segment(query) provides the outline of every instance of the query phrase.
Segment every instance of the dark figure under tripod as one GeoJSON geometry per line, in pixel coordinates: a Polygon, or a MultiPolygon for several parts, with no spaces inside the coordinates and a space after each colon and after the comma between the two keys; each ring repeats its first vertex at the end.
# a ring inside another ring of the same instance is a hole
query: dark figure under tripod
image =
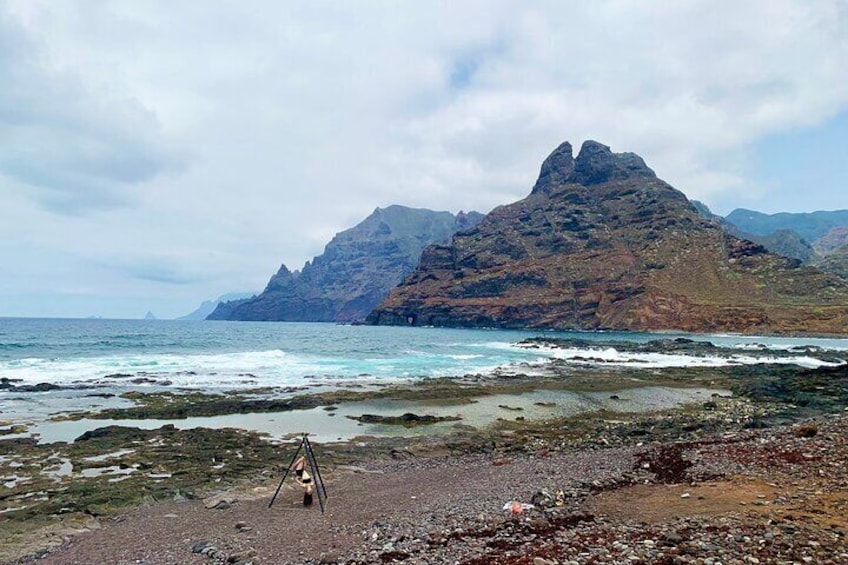
{"type": "Polygon", "coordinates": [[[310,443],[306,434],[304,434],[290,464],[286,469],[280,482],[269,504],[269,508],[272,506],[289,472],[294,469],[295,481],[304,488],[303,506],[310,506],[313,501],[313,493],[317,495],[322,514],[324,510],[324,502],[328,496],[310,443]],[[303,449],[304,454],[298,457],[303,449]],[[307,465],[312,473],[307,470],[307,465]]]}
{"type": "Polygon", "coordinates": [[[313,502],[313,492],[312,477],[306,470],[302,470],[299,479],[296,473],[296,481],[304,488],[303,505],[306,506],[311,506],[313,502]]]}

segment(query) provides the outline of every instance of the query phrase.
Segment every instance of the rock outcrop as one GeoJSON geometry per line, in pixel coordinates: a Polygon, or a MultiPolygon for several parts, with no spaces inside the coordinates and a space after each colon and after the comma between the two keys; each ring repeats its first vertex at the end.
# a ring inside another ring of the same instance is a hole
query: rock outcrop
{"type": "Polygon", "coordinates": [[[454,214],[394,205],[377,209],[361,223],[336,235],[326,246],[323,254],[306,263],[301,271],[291,271],[283,264],[261,294],[250,299],[221,303],[207,319],[213,320],[295,321],[325,321],[346,322],[361,321],[416,265],[422,250],[432,243],[446,243],[456,231],[473,228],[484,216],[476,212],[454,214]]]}
{"type": "Polygon", "coordinates": [[[837,334],[848,333],[848,281],[768,252],[763,246],[730,235],[720,224],[701,215],[683,194],[658,178],[637,154],[613,154],[607,146],[587,140],[574,160],[570,144],[564,143],[546,159],[530,196],[518,202],[494,209],[477,227],[455,235],[450,245],[434,245],[424,250],[419,266],[368,316],[368,323],[477,327],[580,329],[721,331],[783,333],[799,332],[837,334]]]}

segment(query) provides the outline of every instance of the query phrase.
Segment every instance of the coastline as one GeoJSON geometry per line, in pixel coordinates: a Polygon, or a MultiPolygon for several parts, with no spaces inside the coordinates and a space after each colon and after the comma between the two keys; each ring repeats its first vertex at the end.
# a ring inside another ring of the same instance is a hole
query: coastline
{"type": "MultiPolygon", "coordinates": [[[[536,430],[503,430],[486,445],[474,441],[424,442],[404,447],[361,439],[350,461],[342,463],[334,445],[314,446],[329,494],[326,513],[300,506],[300,491],[289,481],[274,508],[266,506],[280,476],[271,470],[213,489],[198,499],[175,497],[134,505],[113,516],[81,518],[80,522],[52,532],[53,549],[10,562],[20,565],[34,563],[56,564],[98,561],[116,563],[436,563],[581,563],[590,561],[658,563],[676,557],[685,562],[717,558],[726,563],[786,562],[841,563],[847,557],[846,481],[848,416],[837,416],[765,429],[729,429],[696,437],[682,431],[683,426],[668,426],[666,436],[617,434],[614,422],[575,443],[545,441],[536,430]],[[535,505],[516,516],[501,510],[511,499],[535,505]],[[552,495],[562,489],[564,504],[557,507],[552,495]]],[[[674,421],[668,414],[641,422],[651,427],[674,421]]],[[[288,462],[288,452],[273,455],[275,471],[288,462]]]]}
{"type": "MultiPolygon", "coordinates": [[[[541,465],[539,473],[559,473],[551,461],[580,461],[589,477],[608,460],[617,461],[614,469],[601,472],[603,490],[618,491],[652,478],[641,473],[635,461],[653,449],[676,451],[675,445],[731,445],[753,433],[784,438],[802,421],[817,416],[816,427],[844,426],[848,404],[848,379],[845,364],[805,368],[792,364],[695,367],[586,366],[558,359],[539,367],[522,365],[493,372],[399,384],[308,393],[289,390],[282,404],[260,404],[280,391],[206,395],[197,392],[134,394],[115,412],[66,415],[55,425],[73,425],[85,416],[134,414],[136,426],[116,426],[108,419],[87,418],[74,443],[40,443],[34,438],[0,436],[0,470],[5,474],[0,561],[61,563],[84,559],[74,556],[104,542],[100,534],[138,517],[146,528],[167,528],[174,514],[190,513],[194,521],[183,539],[145,537],[144,543],[112,548],[117,563],[128,550],[152,563],[160,563],[168,546],[183,547],[175,562],[204,562],[209,557],[189,552],[200,537],[220,536],[218,551],[227,559],[248,541],[258,553],[247,562],[276,563],[282,558],[269,538],[224,535],[223,529],[205,532],[204,518],[225,518],[205,506],[226,497],[228,508],[279,520],[279,514],[261,514],[260,507],[292,453],[300,432],[274,437],[243,429],[181,426],[188,420],[156,421],[157,415],[208,414],[202,418],[229,418],[234,424],[255,416],[298,419],[313,410],[324,422],[339,421],[362,433],[314,443],[334,503],[336,489],[353,489],[348,504],[367,507],[383,494],[373,478],[408,472],[433,482],[414,499],[401,497],[401,487],[420,484],[398,478],[394,502],[373,519],[397,528],[397,516],[433,515],[433,510],[419,508],[421,497],[429,497],[446,516],[463,515],[461,529],[470,528],[464,509],[447,510],[441,497],[462,497],[463,487],[481,493],[480,476],[490,476],[488,490],[505,495],[504,487],[519,488],[513,496],[529,504],[531,496],[521,488],[552,489],[510,473],[521,466],[541,465]],[[639,405],[634,395],[661,396],[657,391],[677,391],[672,403],[639,405]],[[594,401],[576,412],[563,409],[573,395],[594,401]],[[365,425],[347,417],[370,415],[390,419],[365,425]],[[465,416],[481,406],[491,410],[492,418],[465,416]],[[463,420],[420,424],[422,420],[452,415],[463,420]],[[444,481],[447,469],[462,487],[444,481]],[[417,418],[399,418],[409,409],[417,418]]],[[[350,532],[373,527],[358,513],[338,510],[348,529],[340,532],[340,562],[367,562],[374,557],[349,557],[368,545],[350,532]]],[[[665,340],[652,344],[633,344],[634,351],[651,348],[669,352],[689,348],[716,348],[683,340],[665,340]]],[[[483,514],[488,528],[511,528],[500,509],[487,503],[473,518],[483,514]]],[[[304,553],[290,562],[304,563],[317,558],[310,540],[289,540],[304,553]]],[[[572,531],[575,519],[541,515],[553,531],[572,531]]],[[[591,491],[581,477],[568,475],[556,484],[591,491]]],[[[730,482],[748,470],[735,464],[719,474],[730,482]]],[[[764,470],[756,467],[748,479],[765,480],[764,470]]],[[[545,347],[565,347],[569,344],[546,340],[545,347]]],[[[679,486],[705,478],[686,476],[679,486]]],[[[786,352],[775,355],[801,355],[806,351],[786,352]]],[[[842,467],[833,479],[845,480],[842,467]]],[[[287,487],[289,503],[296,491],[287,487]]],[[[590,512],[579,504],[573,512],[590,512]]],[[[288,504],[287,512],[304,510],[288,504]]]]}

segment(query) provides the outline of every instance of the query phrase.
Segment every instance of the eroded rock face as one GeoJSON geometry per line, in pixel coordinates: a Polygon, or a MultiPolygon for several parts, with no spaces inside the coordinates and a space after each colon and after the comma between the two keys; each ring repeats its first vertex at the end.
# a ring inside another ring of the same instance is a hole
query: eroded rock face
{"type": "Polygon", "coordinates": [[[587,140],[576,159],[572,159],[571,146],[565,142],[546,159],[530,196],[518,202],[494,209],[477,227],[455,235],[450,245],[432,246],[424,251],[419,266],[368,316],[369,323],[480,327],[587,329],[848,333],[848,282],[771,253],[761,246],[729,235],[719,224],[702,216],[681,192],[659,179],[637,154],[613,154],[607,146],[587,140]]]}
{"type": "Polygon", "coordinates": [[[399,206],[390,206],[384,209],[378,208],[360,224],[336,235],[326,246],[323,254],[306,263],[301,271],[291,271],[283,264],[261,294],[251,299],[221,303],[207,319],[218,320],[292,321],[325,321],[348,322],[362,320],[416,265],[422,250],[430,244],[447,242],[455,232],[475,227],[483,216],[476,212],[454,214],[399,206]]]}

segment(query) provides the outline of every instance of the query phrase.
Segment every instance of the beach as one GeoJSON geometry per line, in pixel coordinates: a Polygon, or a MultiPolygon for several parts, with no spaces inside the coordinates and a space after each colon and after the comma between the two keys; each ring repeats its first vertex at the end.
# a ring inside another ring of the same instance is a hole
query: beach
{"type": "Polygon", "coordinates": [[[76,531],[56,531],[56,549],[19,563],[509,563],[847,563],[848,449],[848,417],[836,416],[813,423],[708,436],[695,440],[651,442],[621,447],[587,446],[572,450],[545,444],[496,444],[490,453],[460,454],[447,444],[444,451],[373,458],[358,463],[325,468],[326,512],[301,506],[300,489],[289,483],[272,507],[268,507],[277,476],[259,477],[230,489],[212,492],[204,500],[172,500],[145,504],[106,520],[91,520],[76,531]],[[511,500],[537,504],[516,515],[501,510],[511,500]],[[546,497],[562,489],[565,503],[559,506],[546,497]]]}
{"type": "MultiPolygon", "coordinates": [[[[448,362],[457,362],[457,336],[467,336],[465,349],[481,351],[480,334],[514,360],[490,369],[449,376],[336,378],[305,375],[298,381],[264,381],[259,371],[238,387],[164,385],[184,374],[186,361],[155,373],[146,366],[118,378],[110,366],[84,380],[60,380],[50,388],[41,381],[7,380],[0,401],[29,417],[0,424],[0,562],[7,563],[492,563],[664,563],[845,562],[845,434],[848,387],[843,340],[817,341],[715,337],[650,336],[570,335],[526,336],[506,347],[490,333],[429,333],[417,334],[444,340],[448,362]],[[304,508],[301,488],[288,476],[272,508],[267,506],[305,434],[313,448],[328,497],[304,508]],[[503,509],[514,503],[524,510],[518,514],[503,509]],[[137,378],[158,382],[126,385],[137,378]]],[[[194,381],[215,377],[216,369],[185,375],[194,381]]],[[[329,359],[337,368],[349,362],[329,359]]]]}

